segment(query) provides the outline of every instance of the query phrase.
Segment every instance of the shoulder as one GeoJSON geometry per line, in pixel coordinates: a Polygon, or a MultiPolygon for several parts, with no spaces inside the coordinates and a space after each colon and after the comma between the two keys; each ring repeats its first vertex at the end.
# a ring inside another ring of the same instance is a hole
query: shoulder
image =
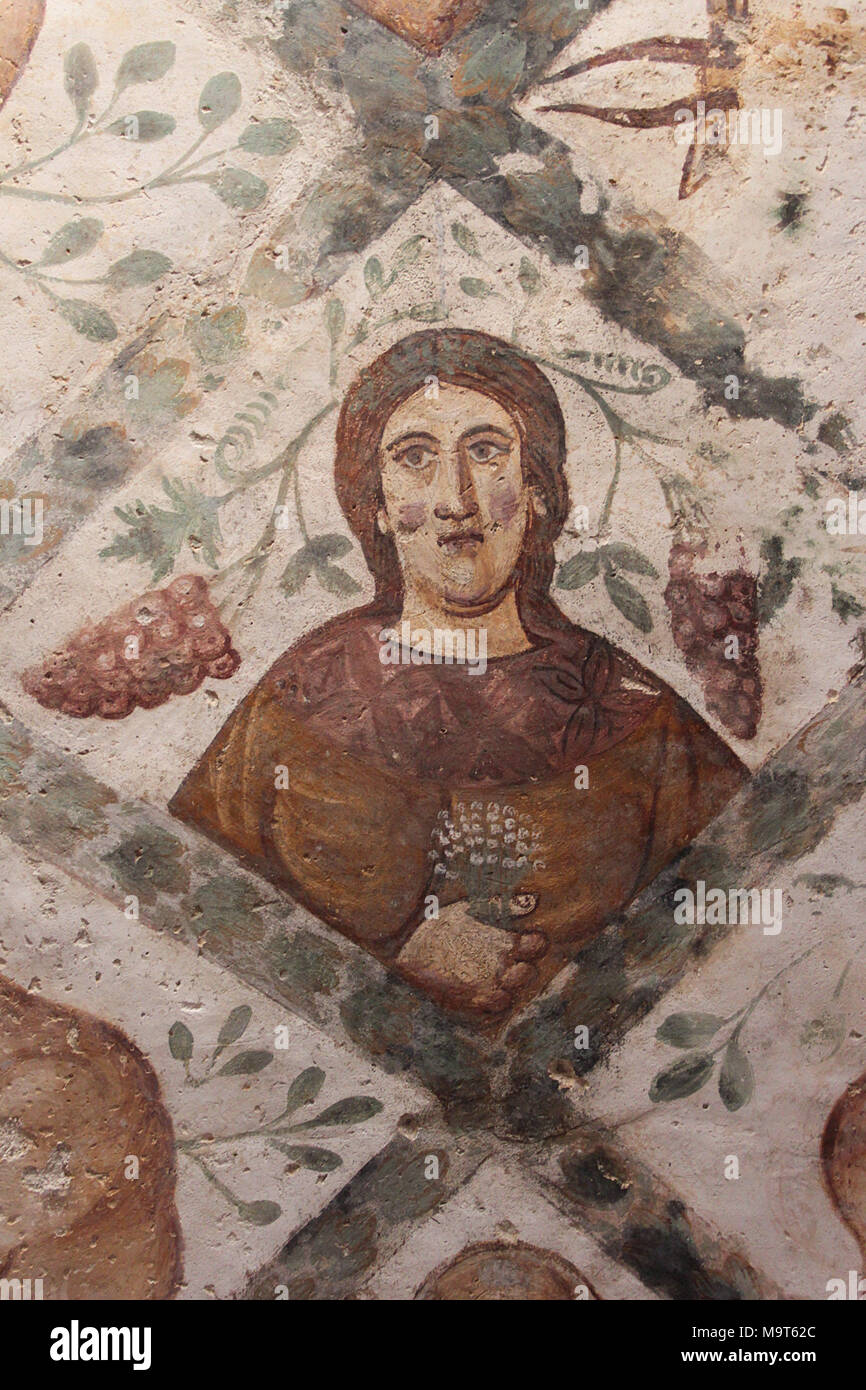
{"type": "Polygon", "coordinates": [[[381,686],[385,670],[380,659],[383,632],[395,618],[372,605],[339,616],[302,637],[277,660],[260,684],[260,689],[283,706],[294,706],[298,714],[311,713],[334,699],[345,702],[357,697],[370,700],[381,686]]]}
{"type": "Polygon", "coordinates": [[[739,765],[739,760],[725,742],[675,689],[625,651],[601,635],[575,625],[558,612],[545,633],[544,656],[536,661],[537,676],[555,697],[570,707],[568,755],[598,753],[644,729],[654,729],[660,736],[698,744],[710,760],[739,765]]]}
{"type": "Polygon", "coordinates": [[[640,722],[661,705],[676,697],[666,685],[631,656],[604,637],[558,616],[556,621],[537,634],[540,641],[533,655],[534,674],[555,698],[569,705],[601,708],[617,716],[616,722],[620,728],[640,722]]]}

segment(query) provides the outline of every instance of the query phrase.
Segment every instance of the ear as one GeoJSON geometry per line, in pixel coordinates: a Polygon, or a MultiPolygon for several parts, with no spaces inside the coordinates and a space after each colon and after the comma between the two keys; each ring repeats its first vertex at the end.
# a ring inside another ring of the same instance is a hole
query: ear
{"type": "Polygon", "coordinates": [[[388,535],[392,529],[384,507],[379,507],[377,514],[376,523],[379,531],[383,535],[388,535]]]}
{"type": "Polygon", "coordinates": [[[540,518],[545,518],[548,514],[548,509],[544,498],[539,489],[533,487],[530,492],[530,501],[532,509],[535,515],[540,518]]]}

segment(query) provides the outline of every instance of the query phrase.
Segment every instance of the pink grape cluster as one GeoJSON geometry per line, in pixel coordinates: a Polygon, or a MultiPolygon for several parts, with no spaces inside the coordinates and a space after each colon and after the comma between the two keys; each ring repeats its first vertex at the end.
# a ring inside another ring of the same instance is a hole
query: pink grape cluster
{"type": "Polygon", "coordinates": [[[23,688],[43,706],[77,718],[121,719],[129,715],[137,705],[149,710],[166,702],[173,695],[191,694],[205,678],[228,679],[237,670],[241,660],[231,644],[231,636],[210,599],[207,583],[197,575],[180,576],[164,589],[150,591],[122,607],[97,624],[85,624],[61,651],[53,653],[43,664],[24,673],[23,688]]]}
{"type": "Polygon", "coordinates": [[[706,553],[706,545],[674,544],[669,557],[670,578],[664,597],[671,616],[671,626],[676,645],[685,655],[687,668],[701,680],[708,708],[737,737],[749,740],[755,736],[762,712],[763,687],[758,657],[757,579],[742,570],[706,574],[694,573],[695,560],[706,553]],[[726,645],[731,637],[737,638],[738,655],[726,656],[726,645]]]}

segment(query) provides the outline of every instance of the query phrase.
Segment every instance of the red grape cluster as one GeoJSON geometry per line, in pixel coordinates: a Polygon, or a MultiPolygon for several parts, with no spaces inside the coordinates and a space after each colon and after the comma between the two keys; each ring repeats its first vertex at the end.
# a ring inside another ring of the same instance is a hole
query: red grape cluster
{"type": "Polygon", "coordinates": [[[53,653],[42,665],[24,673],[23,688],[43,706],[77,718],[119,719],[128,716],[137,705],[149,710],[166,702],[173,694],[191,694],[205,678],[228,679],[237,669],[241,660],[231,644],[231,636],[212,603],[205,580],[192,574],[178,577],[164,589],[150,591],[115,611],[100,623],[84,625],[61,651],[53,653]]]}
{"type": "Polygon", "coordinates": [[[694,573],[695,560],[706,554],[706,544],[694,545],[679,543],[673,546],[669,559],[670,580],[663,595],[671,616],[672,633],[678,648],[685,654],[687,668],[701,680],[708,708],[737,738],[753,739],[761,717],[763,688],[758,658],[757,578],[743,570],[706,574],[694,573]]]}

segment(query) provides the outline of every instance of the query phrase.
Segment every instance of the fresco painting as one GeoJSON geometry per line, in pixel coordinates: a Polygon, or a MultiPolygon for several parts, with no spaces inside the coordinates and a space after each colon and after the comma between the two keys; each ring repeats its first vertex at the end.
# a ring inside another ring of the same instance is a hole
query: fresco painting
{"type": "Polygon", "coordinates": [[[555,540],[568,514],[564,424],[555,394],[540,370],[501,340],[457,330],[429,330],[400,341],[357,382],[344,403],[337,429],[336,491],[375,579],[375,601],[306,638],[253,690],[173,800],[171,810],[258,862],[311,910],[373,949],[447,1008],[494,1017],[510,1012],[557,973],[565,959],[704,827],[746,774],[736,758],[687,706],[611,645],[571,624],[550,599],[555,540]],[[438,664],[429,634],[455,627],[484,634],[485,669],[438,664]],[[276,767],[285,767],[285,790],[279,789],[276,767]],[[424,381],[438,383],[428,402],[424,381]]]}
{"type": "Polygon", "coordinates": [[[861,965],[866,580],[859,215],[865,53],[861,15],[803,1],[415,0],[172,0],[164,9],[13,0],[0,18],[0,274],[10,362],[1,388],[0,668],[0,1280],[50,1300],[719,1301],[847,1298],[866,1229],[861,1095],[866,976],[861,965]]]}

